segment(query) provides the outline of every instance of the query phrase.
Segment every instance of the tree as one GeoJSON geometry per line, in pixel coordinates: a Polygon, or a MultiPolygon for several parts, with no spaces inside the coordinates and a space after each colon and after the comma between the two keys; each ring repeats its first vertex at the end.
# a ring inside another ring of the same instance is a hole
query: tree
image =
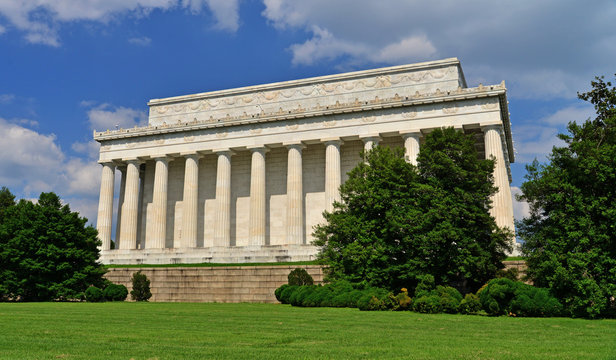
{"type": "Polygon", "coordinates": [[[318,258],[328,265],[328,279],[344,279],[351,282],[392,289],[415,288],[418,277],[427,274],[433,275],[437,285],[451,285],[463,291],[475,290],[492,277],[502,267],[510,233],[497,227],[493,218],[489,215],[490,197],[496,190],[493,184],[493,160],[479,159],[472,138],[450,128],[444,130],[436,129],[427,136],[418,158],[418,168],[406,162],[401,149],[377,147],[362,156],[364,160],[349,173],[349,178],[340,188],[342,202],[334,204],[334,212],[324,214],[326,223],[315,228],[315,244],[323,247],[318,258]]]}
{"type": "Polygon", "coordinates": [[[138,301],[148,301],[152,295],[150,289],[150,281],[145,274],[143,274],[139,271],[135,273],[134,272],[131,279],[132,283],[132,290],[130,293],[133,300],[138,301]]]}
{"type": "Polygon", "coordinates": [[[15,205],[15,196],[11,193],[9,189],[3,186],[0,190],[0,223],[2,222],[4,215],[5,211],[10,207],[15,205]]]}
{"type": "Polygon", "coordinates": [[[525,240],[522,250],[527,259],[528,275],[537,286],[550,288],[553,294],[563,300],[571,315],[583,317],[612,317],[616,315],[616,196],[616,89],[601,77],[591,82],[592,90],[578,95],[580,99],[589,101],[596,108],[597,116],[593,121],[589,119],[580,125],[570,121],[567,127],[568,134],[558,134],[566,145],[553,148],[547,163],[541,164],[536,160],[527,167],[526,181],[522,186],[520,200],[526,200],[530,206],[530,215],[518,223],[520,236],[525,240]]]}
{"type": "Polygon", "coordinates": [[[102,275],[107,271],[97,261],[99,256],[97,231],[90,226],[86,226],[87,219],[80,217],[78,213],[71,211],[68,205],[62,205],[59,197],[53,193],[41,193],[37,204],[22,199],[16,204],[4,208],[4,217],[0,223],[0,300],[39,301],[81,299],[86,289],[91,285],[103,287],[102,275]]]}

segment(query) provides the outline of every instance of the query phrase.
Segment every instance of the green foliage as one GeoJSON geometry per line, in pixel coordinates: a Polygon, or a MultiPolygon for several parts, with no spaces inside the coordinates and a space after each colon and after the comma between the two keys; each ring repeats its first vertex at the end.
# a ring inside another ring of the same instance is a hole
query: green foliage
{"type": "Polygon", "coordinates": [[[103,292],[100,288],[93,286],[91,286],[86,289],[85,293],[85,297],[86,301],[91,302],[100,302],[104,301],[104,297],[103,292]]]}
{"type": "Polygon", "coordinates": [[[451,129],[436,129],[427,136],[418,158],[418,168],[406,162],[401,149],[378,147],[363,155],[364,160],[349,173],[349,178],[340,188],[342,203],[336,203],[333,213],[324,213],[327,223],[315,228],[315,244],[322,247],[319,259],[328,265],[328,280],[344,279],[356,284],[365,283],[370,286],[390,289],[415,288],[418,275],[433,274],[436,284],[445,284],[474,290],[494,276],[497,270],[501,268],[510,233],[497,228],[494,219],[489,216],[490,197],[496,190],[492,184],[494,161],[478,159],[472,137],[451,129]]]}
{"type": "Polygon", "coordinates": [[[311,276],[305,269],[301,268],[296,268],[289,273],[288,278],[288,284],[291,285],[313,285],[314,282],[312,277],[311,276]]]}
{"type": "Polygon", "coordinates": [[[281,294],[286,288],[290,286],[289,284],[283,284],[283,285],[277,288],[274,293],[276,298],[280,303],[281,300],[281,294]]]}
{"type": "Polygon", "coordinates": [[[464,314],[475,314],[481,310],[481,303],[478,296],[476,294],[468,293],[464,297],[461,301],[458,309],[459,313],[464,314]]]}
{"type": "Polygon", "coordinates": [[[440,299],[437,295],[425,295],[418,298],[415,298],[413,302],[413,307],[414,311],[422,313],[429,313],[433,314],[442,312],[442,305],[440,299]]]}
{"type": "Polygon", "coordinates": [[[386,290],[378,288],[371,288],[363,291],[363,295],[358,299],[357,303],[357,307],[362,311],[379,311],[386,310],[389,308],[393,308],[393,303],[390,297],[390,293],[386,290]]]}
{"type": "Polygon", "coordinates": [[[0,192],[2,218],[0,222],[0,300],[21,301],[40,301],[81,299],[89,286],[103,287],[103,275],[106,271],[98,262],[99,251],[97,247],[100,243],[95,229],[86,225],[87,219],[80,217],[78,213],[71,212],[68,205],[62,205],[58,196],[53,193],[42,193],[37,204],[24,200],[14,204],[14,197],[4,187],[0,192]]]}
{"type": "Polygon", "coordinates": [[[301,287],[297,285],[289,285],[286,287],[280,293],[280,297],[279,301],[283,304],[290,304],[290,300],[295,291],[301,287]]]}
{"type": "Polygon", "coordinates": [[[413,309],[418,312],[425,313],[438,313],[442,312],[449,313],[457,313],[460,303],[462,300],[462,296],[458,290],[452,287],[439,285],[435,287],[434,282],[434,278],[430,275],[419,276],[419,283],[415,290],[415,298],[413,302],[413,309]]]}
{"type": "Polygon", "coordinates": [[[598,116],[581,124],[571,122],[568,126],[568,134],[560,134],[559,138],[566,143],[561,147],[554,147],[547,164],[539,164],[536,160],[527,167],[526,182],[521,186],[522,194],[518,199],[527,201],[530,206],[530,216],[518,223],[519,234],[525,241],[522,249],[528,266],[527,274],[535,285],[548,288],[555,296],[563,301],[569,313],[574,316],[594,318],[616,316],[616,245],[616,232],[614,226],[616,222],[616,87],[600,78],[592,82],[592,91],[578,95],[580,99],[586,100],[593,104],[598,116]]]}
{"type": "Polygon", "coordinates": [[[128,294],[128,290],[124,285],[118,284],[109,284],[103,291],[103,295],[106,300],[111,301],[123,301],[127,298],[128,294]]]}
{"type": "Polygon", "coordinates": [[[408,292],[406,288],[403,288],[401,292],[394,297],[394,306],[393,310],[401,311],[406,310],[410,310],[412,305],[412,300],[410,296],[409,298],[408,292]]]}
{"type": "Polygon", "coordinates": [[[511,267],[513,268],[503,269],[497,271],[496,276],[498,278],[507,278],[511,280],[515,281],[519,280],[520,274],[519,276],[519,271],[517,268],[511,267]]]}
{"type": "Polygon", "coordinates": [[[150,289],[150,281],[145,274],[143,274],[139,271],[135,273],[134,272],[131,279],[132,283],[131,298],[136,301],[148,301],[152,295],[150,289]]]}
{"type": "Polygon", "coordinates": [[[505,278],[498,278],[492,280],[479,292],[479,296],[483,309],[490,315],[496,316],[501,315],[530,316],[538,317],[545,316],[558,316],[562,314],[563,310],[563,306],[556,298],[549,294],[548,289],[535,287],[521,282],[515,281],[505,278]]]}

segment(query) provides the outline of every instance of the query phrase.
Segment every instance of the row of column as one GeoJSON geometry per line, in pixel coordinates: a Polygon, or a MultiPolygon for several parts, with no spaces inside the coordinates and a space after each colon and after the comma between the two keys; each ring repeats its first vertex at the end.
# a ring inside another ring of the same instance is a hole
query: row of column
{"type": "MultiPolygon", "coordinates": [[[[121,169],[122,179],[116,236],[119,240],[118,249],[136,249],[139,208],[139,168],[141,161],[137,159],[126,160],[126,170],[121,169]]],[[[304,209],[302,176],[302,143],[286,144],[288,151],[287,190],[287,244],[302,244],[304,240],[304,209]]],[[[265,155],[268,148],[261,146],[252,148],[250,189],[249,230],[249,245],[264,245],[266,241],[266,178],[265,155]]],[[[493,200],[492,212],[499,226],[511,226],[513,215],[511,209],[511,197],[499,126],[485,128],[486,157],[492,156],[496,157],[495,182],[499,189],[493,200]]],[[[230,246],[231,204],[231,150],[217,150],[216,205],[216,215],[213,246],[230,246]]],[[[151,221],[146,230],[145,248],[164,249],[167,230],[168,157],[156,157],[151,221]]],[[[179,248],[192,248],[197,246],[199,153],[182,154],[185,158],[185,171],[183,201],[182,232],[179,248]]],[[[103,251],[110,249],[115,165],[111,163],[103,163],[98,218],[98,229],[103,251]]],[[[326,146],[325,177],[325,202],[327,211],[332,211],[334,202],[340,200],[341,170],[340,148],[342,141],[336,138],[322,140],[326,146]]],[[[419,152],[421,132],[417,130],[403,133],[406,160],[416,165],[419,152]]],[[[366,151],[378,144],[379,136],[362,137],[366,151]]]]}

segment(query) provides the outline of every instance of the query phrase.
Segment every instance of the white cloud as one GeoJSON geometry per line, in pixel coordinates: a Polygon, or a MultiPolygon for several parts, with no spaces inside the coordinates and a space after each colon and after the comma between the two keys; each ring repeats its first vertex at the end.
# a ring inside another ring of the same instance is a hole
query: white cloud
{"type": "MultiPolygon", "coordinates": [[[[25,198],[38,198],[39,193],[52,191],[57,193],[66,203],[70,203],[73,210],[78,211],[84,216],[88,217],[91,223],[96,222],[96,211],[100,181],[100,166],[95,161],[87,160],[77,157],[69,157],[62,151],[54,134],[44,134],[24,127],[17,123],[0,118],[0,131],[3,135],[0,144],[0,185],[9,187],[13,192],[25,198]]],[[[92,152],[94,146],[86,142],[85,148],[92,152]]],[[[75,146],[80,149],[80,144],[75,146]]]]}
{"type": "Polygon", "coordinates": [[[369,67],[382,64],[392,65],[450,57],[460,57],[469,84],[507,82],[510,96],[516,98],[575,98],[577,91],[584,88],[593,76],[613,73],[613,60],[616,56],[616,31],[612,23],[616,15],[616,2],[605,0],[599,0],[582,7],[574,0],[549,0],[538,2],[524,2],[509,0],[496,2],[487,0],[468,2],[445,0],[426,2],[415,0],[402,1],[394,0],[302,0],[264,0],[265,8],[262,14],[271,25],[281,31],[296,30],[306,32],[306,39],[289,45],[294,64],[309,65],[325,61],[334,61],[356,67],[369,67]]]}
{"type": "Polygon", "coordinates": [[[569,106],[565,108],[559,110],[554,113],[547,116],[540,120],[540,122],[552,125],[565,125],[571,122],[575,122],[579,124],[594,116],[595,112],[594,108],[590,105],[586,105],[584,106],[569,106]]]}
{"type": "Polygon", "coordinates": [[[523,193],[519,187],[511,187],[511,190],[513,199],[513,208],[514,218],[517,220],[521,220],[526,217],[529,217],[530,213],[530,209],[529,204],[525,201],[520,201],[516,199],[516,195],[520,195],[523,193]]]}
{"type": "MultiPolygon", "coordinates": [[[[95,0],[18,0],[0,0],[0,13],[17,29],[25,32],[25,37],[28,42],[35,44],[42,44],[56,47],[60,45],[59,30],[62,24],[77,21],[89,21],[107,23],[113,18],[127,14],[139,17],[146,16],[154,9],[167,10],[174,8],[190,8],[194,13],[199,13],[202,8],[202,3],[206,3],[216,20],[216,27],[225,30],[236,31],[239,25],[238,0],[111,0],[107,1],[95,0]]],[[[2,26],[0,33],[4,31],[2,26]]]]}
{"type": "Polygon", "coordinates": [[[103,131],[109,129],[115,129],[116,126],[120,128],[131,128],[135,126],[142,126],[147,124],[147,116],[146,112],[130,108],[122,107],[115,107],[108,104],[103,104],[90,109],[87,113],[90,126],[93,130],[103,131]]]}
{"type": "Polygon", "coordinates": [[[72,150],[76,152],[87,156],[89,159],[93,160],[97,159],[99,154],[100,148],[100,143],[94,140],[86,142],[76,142],[71,145],[72,150]]]}
{"type": "Polygon", "coordinates": [[[0,25],[0,35],[1,35],[6,32],[6,28],[4,26],[0,25]]]}
{"type": "Polygon", "coordinates": [[[128,41],[129,43],[140,46],[148,46],[150,45],[152,41],[150,37],[145,36],[143,37],[137,37],[129,38],[128,41]]]}

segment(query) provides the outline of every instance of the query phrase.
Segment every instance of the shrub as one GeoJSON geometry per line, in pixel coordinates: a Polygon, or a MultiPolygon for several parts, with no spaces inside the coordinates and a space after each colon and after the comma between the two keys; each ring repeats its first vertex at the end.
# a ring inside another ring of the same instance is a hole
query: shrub
{"type": "Polygon", "coordinates": [[[357,303],[357,307],[362,311],[374,311],[385,310],[392,307],[391,301],[389,299],[389,292],[383,289],[377,288],[370,288],[363,291],[363,295],[358,299],[357,303]],[[387,306],[391,303],[390,307],[387,306]]]}
{"type": "Polygon", "coordinates": [[[517,285],[517,283],[507,278],[498,278],[489,281],[486,287],[482,289],[479,296],[483,309],[490,315],[495,315],[495,316],[508,314],[510,302],[514,298],[517,285]]]}
{"type": "Polygon", "coordinates": [[[280,302],[283,304],[290,304],[290,298],[293,294],[299,287],[300,286],[294,285],[290,285],[283,289],[280,293],[280,302]]]}
{"type": "Polygon", "coordinates": [[[85,294],[86,301],[91,302],[99,302],[104,301],[104,297],[103,292],[100,288],[93,286],[91,286],[86,289],[85,294]]]}
{"type": "Polygon", "coordinates": [[[458,309],[461,301],[462,301],[462,296],[458,290],[452,287],[448,286],[441,286],[439,285],[434,292],[439,298],[441,303],[442,311],[446,313],[458,313],[458,309]]]}
{"type": "Polygon", "coordinates": [[[486,287],[480,292],[479,297],[483,308],[489,315],[501,315],[506,314],[518,316],[557,316],[563,314],[563,307],[561,303],[549,293],[548,289],[535,287],[521,282],[515,282],[505,278],[500,278],[489,281],[486,287]]]}
{"type": "Polygon", "coordinates": [[[150,282],[145,274],[142,274],[140,270],[139,272],[132,274],[132,285],[131,298],[136,301],[147,301],[152,295],[150,291],[150,282]]]}
{"type": "Polygon", "coordinates": [[[470,293],[465,295],[465,296],[460,303],[459,308],[458,306],[458,311],[463,314],[474,314],[481,310],[481,303],[478,296],[474,294],[470,293]]]}
{"type": "Polygon", "coordinates": [[[280,303],[281,300],[281,295],[282,291],[284,291],[290,285],[286,284],[284,284],[282,285],[276,289],[274,293],[276,298],[280,303]]]}
{"type": "Polygon", "coordinates": [[[295,269],[289,273],[288,278],[288,284],[291,285],[313,285],[314,282],[312,277],[308,273],[305,269],[301,268],[297,268],[295,269]]]}
{"type": "Polygon", "coordinates": [[[303,306],[303,300],[307,298],[313,293],[314,293],[317,286],[311,285],[307,285],[303,286],[299,286],[297,290],[291,295],[289,301],[291,305],[296,306],[303,306]]]}
{"type": "Polygon", "coordinates": [[[110,284],[104,289],[103,294],[105,299],[109,301],[124,301],[128,294],[128,290],[124,285],[116,284],[110,284]]]}
{"type": "Polygon", "coordinates": [[[519,270],[516,268],[512,267],[512,268],[498,270],[496,274],[496,278],[507,278],[511,280],[515,281],[519,280],[519,270]]]}
{"type": "Polygon", "coordinates": [[[422,313],[428,313],[433,314],[442,312],[443,308],[441,302],[440,297],[434,294],[430,295],[424,295],[417,298],[413,301],[413,307],[414,311],[422,313]]]}
{"type": "Polygon", "coordinates": [[[409,297],[408,292],[406,288],[403,288],[399,294],[393,297],[393,299],[395,302],[394,310],[402,311],[403,310],[409,310],[411,309],[412,299],[409,297]]]}

